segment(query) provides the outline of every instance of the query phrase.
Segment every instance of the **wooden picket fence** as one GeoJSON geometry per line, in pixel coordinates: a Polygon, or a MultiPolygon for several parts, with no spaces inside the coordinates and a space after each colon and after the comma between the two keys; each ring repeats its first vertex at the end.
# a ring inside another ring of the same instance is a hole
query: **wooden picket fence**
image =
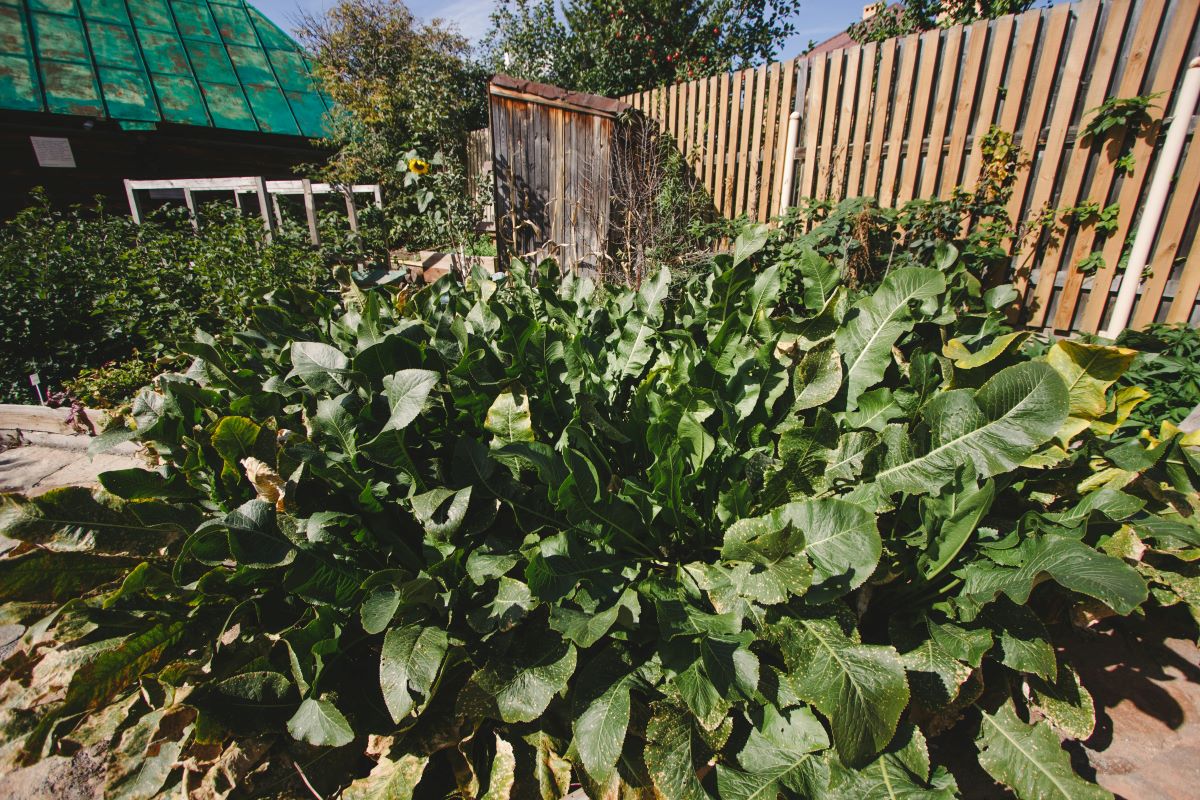
{"type": "MultiPolygon", "coordinates": [[[[768,221],[790,188],[789,204],[801,196],[835,200],[858,195],[874,196],[885,206],[919,198],[948,197],[956,187],[974,188],[981,164],[980,141],[992,125],[1012,133],[1028,164],[1019,174],[1008,210],[1012,219],[1029,220],[1046,207],[1067,208],[1089,201],[1119,205],[1116,230],[1104,235],[1092,223],[1070,224],[1056,241],[1015,257],[1033,269],[1016,273],[1029,325],[1063,331],[1098,331],[1105,323],[1121,279],[1118,263],[1134,228],[1176,91],[1189,62],[1198,52],[1199,0],[1088,0],[796,59],[622,97],[673,135],[722,215],[768,221]],[[1098,141],[1078,135],[1093,110],[1107,98],[1159,93],[1143,136],[1119,128],[1098,141]],[[801,133],[794,153],[787,149],[788,116],[800,111],[801,133]],[[1124,172],[1115,163],[1121,145],[1132,139],[1133,172],[1124,172]],[[1087,275],[1076,266],[1093,252],[1102,254],[1103,266],[1087,275]],[[784,164],[794,158],[795,186],[783,186],[784,164]]],[[[1192,136],[1185,151],[1131,323],[1136,328],[1153,321],[1200,321],[1200,239],[1194,206],[1200,191],[1200,143],[1192,136]]]]}

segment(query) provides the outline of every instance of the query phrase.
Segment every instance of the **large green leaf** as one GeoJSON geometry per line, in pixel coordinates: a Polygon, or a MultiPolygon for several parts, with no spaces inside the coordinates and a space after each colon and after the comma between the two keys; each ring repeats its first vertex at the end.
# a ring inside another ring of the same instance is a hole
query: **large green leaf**
{"type": "MultiPolygon", "coordinates": [[[[793,530],[803,535],[804,551],[813,568],[812,586],[807,596],[816,602],[824,602],[848,593],[866,581],[877,565],[881,554],[882,544],[873,515],[857,504],[837,499],[819,499],[788,503],[766,515],[767,529],[775,531],[793,530]]],[[[781,558],[773,562],[776,582],[789,591],[800,586],[803,579],[787,559],[781,558]]],[[[731,529],[739,539],[753,526],[760,527],[758,522],[743,521],[731,529]]]]}
{"type": "Polygon", "coordinates": [[[795,396],[793,410],[798,412],[825,404],[833,400],[842,385],[842,365],[833,340],[829,339],[818,344],[807,352],[794,370],[792,379],[795,396]]]}
{"type": "Polygon", "coordinates": [[[877,759],[859,770],[847,770],[839,766],[835,767],[831,797],[840,800],[861,800],[865,798],[884,800],[951,800],[959,796],[953,777],[940,768],[931,775],[928,750],[925,740],[919,729],[909,726],[902,726],[892,743],[877,759]]]}
{"type": "Polygon", "coordinates": [[[896,452],[890,447],[884,466],[875,476],[875,481],[884,492],[935,493],[954,478],[957,470],[966,467],[965,479],[986,478],[1015,468],[1039,446],[1055,435],[1068,414],[1068,393],[1058,373],[1045,364],[1028,362],[1003,369],[976,391],[962,389],[943,392],[928,403],[924,412],[924,420],[929,429],[929,442],[896,452]]]}
{"type": "Polygon", "coordinates": [[[575,646],[549,634],[536,637],[528,633],[514,642],[510,651],[492,658],[472,676],[460,699],[460,708],[511,723],[533,721],[543,713],[553,697],[564,689],[575,670],[577,653],[575,646]]]}
{"type": "Polygon", "coordinates": [[[982,713],[978,745],[980,764],[998,781],[1008,787],[1022,800],[1111,800],[1112,795],[1101,787],[1083,780],[1073,770],[1067,753],[1061,749],[1059,741],[1049,727],[1042,724],[1028,725],[1017,717],[1010,700],[992,714],[982,713]]]}
{"type": "Polygon", "coordinates": [[[323,342],[309,341],[294,343],[291,347],[292,370],[287,377],[299,377],[312,391],[319,392],[336,393],[348,387],[349,359],[337,348],[323,342]]]}
{"type": "Polygon", "coordinates": [[[300,705],[295,713],[288,721],[287,728],[293,738],[311,745],[339,747],[349,744],[354,738],[355,734],[346,718],[330,700],[307,698],[300,705]]]}
{"type": "Polygon", "coordinates": [[[833,618],[798,618],[782,620],[774,629],[786,663],[792,686],[800,697],[813,704],[830,722],[835,746],[843,761],[852,766],[864,766],[892,740],[901,714],[909,702],[909,689],[901,659],[892,647],[865,645],[846,634],[833,618]]]}
{"type": "Polygon", "coordinates": [[[419,415],[424,408],[431,391],[439,379],[438,373],[422,369],[406,369],[384,377],[382,381],[383,389],[389,403],[390,415],[382,431],[403,430],[419,415]]]}
{"type": "Polygon", "coordinates": [[[412,712],[416,703],[415,692],[428,700],[441,669],[449,643],[447,633],[440,628],[410,625],[389,629],[385,636],[380,658],[380,685],[387,708],[394,721],[399,724],[412,712]]]}
{"type": "Polygon", "coordinates": [[[517,442],[535,440],[528,396],[520,387],[508,387],[498,395],[488,410],[485,420],[485,429],[495,435],[493,442],[496,447],[517,442]]]}
{"type": "Polygon", "coordinates": [[[1137,355],[1137,351],[1127,348],[1084,343],[1062,338],[1047,353],[1046,360],[1062,377],[1067,387],[1070,400],[1070,416],[1088,420],[1097,418],[1105,414],[1108,404],[1106,394],[1108,389],[1123,375],[1137,355]]]}
{"type": "Polygon", "coordinates": [[[1022,562],[1016,567],[991,566],[981,563],[968,567],[964,574],[966,578],[963,594],[978,602],[987,602],[1002,591],[1017,603],[1025,604],[1042,575],[1048,575],[1064,587],[1098,599],[1121,614],[1129,614],[1147,599],[1147,586],[1135,569],[1119,559],[1100,552],[1077,539],[1058,535],[1043,535],[1030,538],[1021,545],[1022,562]]]}
{"type": "Polygon", "coordinates": [[[737,756],[741,770],[725,765],[717,766],[718,795],[724,800],[774,800],[784,789],[802,796],[819,796],[826,777],[823,773],[823,765],[816,754],[829,746],[829,739],[823,726],[808,708],[802,707],[783,712],[769,705],[763,708],[761,719],[750,732],[737,756]]]}
{"type": "Polygon", "coordinates": [[[836,334],[836,344],[845,361],[847,386],[846,411],[854,410],[862,393],[882,380],[886,369],[891,360],[891,348],[902,334],[912,329],[914,322],[910,302],[921,301],[924,313],[933,313],[932,301],[945,290],[945,279],[939,270],[906,266],[890,272],[875,292],[853,304],[848,321],[836,334]]]}
{"type": "Polygon", "coordinates": [[[692,718],[684,707],[665,702],[659,702],[653,705],[653,714],[646,728],[646,744],[644,757],[652,781],[660,797],[675,800],[709,800],[710,796],[704,789],[696,774],[699,756],[692,718]]]}
{"type": "Polygon", "coordinates": [[[127,572],[139,563],[136,559],[97,556],[90,553],[70,552],[58,553],[39,549],[16,558],[0,559],[0,601],[64,601],[72,597],[84,596],[96,588],[122,579],[127,572]]]}
{"type": "Polygon", "coordinates": [[[603,784],[608,782],[620,757],[630,720],[630,691],[637,682],[636,674],[625,660],[619,658],[611,651],[607,651],[590,664],[581,674],[574,703],[576,709],[573,722],[574,746],[588,774],[597,782],[603,784]]]}
{"type": "Polygon", "coordinates": [[[342,800],[412,800],[414,792],[422,777],[429,760],[428,757],[404,754],[395,760],[386,755],[382,756],[367,776],[354,780],[341,793],[342,800]]]}

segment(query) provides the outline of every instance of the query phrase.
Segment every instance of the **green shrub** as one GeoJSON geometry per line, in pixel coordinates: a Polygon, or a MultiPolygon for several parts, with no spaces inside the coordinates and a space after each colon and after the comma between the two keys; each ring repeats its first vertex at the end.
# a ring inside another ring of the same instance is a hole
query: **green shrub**
{"type": "Polygon", "coordinates": [[[108,213],[100,206],[62,211],[52,208],[44,195],[35,194],[33,204],[0,227],[0,279],[6,287],[0,302],[0,399],[7,402],[32,400],[26,376],[38,371],[45,386],[56,386],[86,368],[129,357],[135,349],[152,360],[190,338],[194,330],[224,331],[243,324],[248,301],[282,285],[316,286],[326,273],[324,257],[306,244],[303,232],[291,225],[267,244],[260,221],[218,204],[204,208],[201,235],[194,234],[182,209],[161,212],[139,227],[126,215],[108,213]]]}
{"type": "Polygon", "coordinates": [[[1121,378],[1120,385],[1124,387],[1141,387],[1150,394],[1132,411],[1125,427],[1130,434],[1146,429],[1157,434],[1163,422],[1178,424],[1200,404],[1200,331],[1188,324],[1161,324],[1155,323],[1140,331],[1128,329],[1118,337],[1116,344],[1138,350],[1139,354],[1128,371],[1121,378]]]}
{"type": "Polygon", "coordinates": [[[955,252],[940,246],[936,266],[894,267],[877,284],[849,287],[845,271],[809,250],[783,262],[754,257],[766,234],[758,229],[680,286],[662,271],[638,290],[608,290],[543,264],[535,286],[518,264],[504,282],[442,280],[413,294],[347,289],[341,303],[289,286],[252,311],[250,331],[188,345],[194,363],[137,396],[127,430],[107,431],[97,445],[132,438],[153,449],[162,466],[103,474],[104,493],[70,488],[5,505],[0,532],[26,544],[0,560],[3,619],[30,627],[3,667],[0,768],[81,747],[107,762],[107,793],[177,796],[202,785],[239,786],[242,795],[281,794],[295,764],[321,795],[561,798],[577,780],[591,797],[954,796],[955,778],[926,745],[939,731],[978,744],[980,766],[1023,798],[1108,796],[1074,773],[1058,737],[1088,738],[1096,722],[1090,698],[1049,631],[1071,615],[1132,614],[1145,604],[1193,603],[1197,461],[1183,437],[1112,447],[1105,438],[1129,408],[1108,411],[1114,381],[1131,357],[1115,348],[1061,341],[1035,359],[995,310],[961,313],[953,296],[955,252]]]}
{"type": "Polygon", "coordinates": [[[66,381],[64,385],[68,395],[82,401],[87,407],[110,409],[128,402],[138,390],[150,383],[159,371],[154,362],[144,360],[135,350],[131,357],[125,360],[108,362],[98,367],[82,369],[74,378],[66,381]]]}

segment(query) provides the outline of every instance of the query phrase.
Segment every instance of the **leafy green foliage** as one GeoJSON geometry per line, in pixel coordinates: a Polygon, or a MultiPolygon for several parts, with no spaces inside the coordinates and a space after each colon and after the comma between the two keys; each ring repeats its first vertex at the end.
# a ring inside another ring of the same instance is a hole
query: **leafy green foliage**
{"type": "Polygon", "coordinates": [[[484,61],[491,70],[580,91],[617,96],[672,83],[710,76],[771,60],[796,30],[793,21],[801,6],[794,0],[689,0],[683,3],[660,0],[573,0],[563,3],[561,20],[554,3],[543,0],[514,0],[500,4],[491,14],[491,27],[484,42],[484,61]]]}
{"type": "Polygon", "coordinates": [[[1110,131],[1126,130],[1138,135],[1149,120],[1149,109],[1154,107],[1153,101],[1161,96],[1162,92],[1128,97],[1109,97],[1099,106],[1086,112],[1091,117],[1080,132],[1081,137],[1103,138],[1110,131]]]}
{"type": "Polygon", "coordinates": [[[1149,394],[1128,416],[1126,432],[1135,434],[1143,428],[1155,433],[1163,421],[1178,425],[1200,402],[1200,332],[1191,325],[1154,323],[1141,330],[1127,329],[1117,340],[1117,344],[1137,350],[1138,354],[1129,369],[1120,379],[1119,386],[1130,389],[1141,387],[1149,394]]]}
{"type": "Polygon", "coordinates": [[[960,719],[979,730],[980,764],[1020,797],[1104,795],[1077,775],[1044,722],[1031,727],[1021,717],[1033,703],[1063,732],[1085,736],[1091,716],[1085,690],[1059,659],[1049,631],[1070,614],[1131,613],[1144,603],[1197,605],[1194,441],[1167,428],[1155,441],[1112,443],[1128,349],[1063,343],[1038,356],[980,292],[974,306],[957,250],[943,245],[929,264],[897,267],[873,285],[809,249],[764,259],[765,230],[752,230],[697,274],[676,282],[664,271],[635,289],[609,290],[543,262],[534,284],[518,262],[503,280],[441,281],[414,293],[348,288],[340,303],[301,288],[279,289],[243,334],[198,342],[186,372],[165,375],[136,398],[128,424],[97,443],[132,437],[160,455],[160,468],[106,474],[103,491],[72,490],[5,502],[0,532],[22,544],[0,562],[5,617],[28,627],[4,669],[2,764],[34,760],[71,743],[91,747],[119,739],[124,759],[143,758],[139,792],[175,795],[204,780],[246,780],[254,763],[330,757],[351,766],[322,770],[329,794],[411,796],[559,797],[575,781],[592,797],[755,798],[956,793],[954,777],[931,760],[925,737],[960,719]],[[65,573],[45,580],[35,567],[70,549],[65,573]],[[272,736],[253,760],[234,756],[260,733],[272,736]]]}
{"type": "Polygon", "coordinates": [[[163,212],[137,227],[128,216],[110,214],[100,209],[53,210],[43,195],[35,194],[31,206],[0,227],[0,274],[7,289],[0,301],[0,340],[12,344],[0,356],[0,398],[9,403],[34,400],[26,376],[38,371],[46,389],[72,378],[79,397],[89,403],[118,404],[150,379],[148,365],[160,356],[174,353],[178,342],[189,340],[197,328],[216,333],[243,325],[247,300],[284,285],[316,286],[326,273],[323,255],[308,246],[299,231],[277,235],[272,243],[265,242],[260,221],[217,206],[206,207],[200,236],[195,234],[182,213],[163,212]]]}

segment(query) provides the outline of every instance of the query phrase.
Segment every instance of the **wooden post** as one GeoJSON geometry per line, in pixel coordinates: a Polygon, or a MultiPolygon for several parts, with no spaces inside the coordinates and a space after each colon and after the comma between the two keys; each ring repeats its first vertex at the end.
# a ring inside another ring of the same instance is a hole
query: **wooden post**
{"type": "Polygon", "coordinates": [[[254,179],[259,202],[260,212],[264,222],[264,227],[267,243],[271,242],[273,238],[274,223],[268,201],[266,186],[263,176],[258,176],[254,179]]]}
{"type": "Polygon", "coordinates": [[[345,200],[349,223],[351,230],[356,233],[358,232],[358,222],[353,190],[352,186],[348,186],[343,189],[345,196],[345,200]]]}
{"type": "Polygon", "coordinates": [[[183,189],[185,203],[188,210],[191,223],[194,231],[198,233],[200,229],[198,216],[193,194],[190,189],[183,189]]]}
{"type": "Polygon", "coordinates": [[[320,239],[315,206],[315,199],[313,194],[311,181],[303,178],[301,182],[306,216],[311,242],[314,246],[320,246],[320,239]]]}
{"type": "Polygon", "coordinates": [[[375,207],[380,210],[383,210],[382,194],[380,185],[376,184],[373,188],[374,202],[375,207]]]}
{"type": "Polygon", "coordinates": [[[141,225],[143,220],[139,203],[136,195],[136,191],[132,188],[130,180],[126,179],[124,185],[130,209],[131,216],[136,224],[141,225]]]}
{"type": "Polygon", "coordinates": [[[271,193],[271,202],[275,218],[276,224],[282,226],[283,221],[283,217],[278,197],[276,193],[271,193]]]}
{"type": "Polygon", "coordinates": [[[235,206],[240,212],[242,209],[241,194],[240,190],[235,189],[233,192],[234,198],[235,206]]]}

